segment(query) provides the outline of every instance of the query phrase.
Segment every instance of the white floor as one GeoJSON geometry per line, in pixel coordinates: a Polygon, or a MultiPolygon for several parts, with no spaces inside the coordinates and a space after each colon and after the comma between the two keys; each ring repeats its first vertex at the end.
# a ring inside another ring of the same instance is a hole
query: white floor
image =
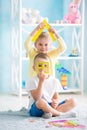
{"type": "MultiPolygon", "coordinates": [[[[19,110],[23,107],[29,108],[28,107],[28,102],[29,104],[28,96],[27,95],[20,97],[13,95],[6,95],[0,94],[0,111],[15,110],[13,111],[18,110],[19,110]]],[[[80,105],[78,104],[82,105],[87,103],[87,95],[75,94],[60,94],[59,98],[60,100],[60,101],[65,99],[68,98],[72,97],[76,99],[77,101],[77,105],[80,105]]]]}

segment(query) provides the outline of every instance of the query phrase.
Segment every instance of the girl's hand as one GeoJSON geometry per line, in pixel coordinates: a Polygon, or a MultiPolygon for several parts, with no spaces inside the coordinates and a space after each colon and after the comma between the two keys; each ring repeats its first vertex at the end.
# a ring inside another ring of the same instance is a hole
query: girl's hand
{"type": "Polygon", "coordinates": [[[57,108],[58,104],[58,100],[56,99],[52,99],[52,106],[55,110],[57,108]]]}
{"type": "Polygon", "coordinates": [[[42,21],[37,27],[37,30],[42,29],[46,26],[45,25],[42,21]]]}
{"type": "Polygon", "coordinates": [[[55,29],[51,26],[50,25],[49,32],[55,33],[53,34],[57,33],[55,29]]]}
{"type": "Polygon", "coordinates": [[[56,30],[51,26],[50,27],[49,32],[53,33],[58,39],[59,37],[59,36],[56,30]]]}
{"type": "Polygon", "coordinates": [[[42,21],[30,34],[31,37],[33,37],[37,31],[44,28],[45,26],[45,25],[42,21]]]}

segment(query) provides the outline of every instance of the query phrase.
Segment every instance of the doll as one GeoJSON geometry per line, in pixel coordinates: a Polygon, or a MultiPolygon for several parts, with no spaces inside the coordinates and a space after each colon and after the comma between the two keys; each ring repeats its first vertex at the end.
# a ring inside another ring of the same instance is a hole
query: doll
{"type": "Polygon", "coordinates": [[[69,8],[69,12],[66,16],[65,14],[64,21],[68,23],[74,24],[77,23],[75,24],[81,23],[81,17],[80,13],[78,9],[78,5],[72,2],[71,4],[70,2],[69,8]]]}

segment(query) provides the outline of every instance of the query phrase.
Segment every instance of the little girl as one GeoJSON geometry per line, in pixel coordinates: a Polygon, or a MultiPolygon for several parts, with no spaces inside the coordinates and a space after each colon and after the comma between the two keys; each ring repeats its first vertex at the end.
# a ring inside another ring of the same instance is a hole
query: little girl
{"type": "Polygon", "coordinates": [[[50,25],[50,29],[48,31],[54,34],[54,36],[55,36],[58,43],[58,47],[54,49],[50,50],[51,44],[51,38],[48,32],[46,31],[47,32],[42,32],[36,40],[34,44],[35,47],[32,46],[32,39],[38,30],[42,29],[46,26],[44,22],[41,22],[31,33],[28,37],[25,42],[25,48],[30,61],[29,66],[29,77],[34,77],[36,74],[37,73],[33,70],[32,65],[33,67],[33,62],[34,58],[38,53],[42,53],[46,54],[50,57],[51,61],[51,70],[50,72],[53,76],[55,73],[55,68],[54,70],[56,60],[60,54],[61,54],[66,50],[66,46],[62,38],[58,35],[56,30],[51,26],[50,25]]]}

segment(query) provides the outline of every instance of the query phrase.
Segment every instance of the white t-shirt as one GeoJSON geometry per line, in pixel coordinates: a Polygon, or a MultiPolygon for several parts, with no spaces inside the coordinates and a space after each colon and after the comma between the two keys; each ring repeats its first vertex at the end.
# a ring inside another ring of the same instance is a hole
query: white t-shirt
{"type": "MultiPolygon", "coordinates": [[[[51,76],[49,78],[44,81],[44,83],[42,95],[45,100],[50,103],[53,101],[51,100],[55,92],[57,92],[62,88],[60,83],[59,80],[51,76]]],[[[35,101],[30,93],[30,90],[36,89],[38,86],[38,84],[39,80],[37,76],[33,78],[32,78],[27,82],[27,86],[26,89],[29,94],[29,109],[30,107],[34,102],[35,101]]]]}

